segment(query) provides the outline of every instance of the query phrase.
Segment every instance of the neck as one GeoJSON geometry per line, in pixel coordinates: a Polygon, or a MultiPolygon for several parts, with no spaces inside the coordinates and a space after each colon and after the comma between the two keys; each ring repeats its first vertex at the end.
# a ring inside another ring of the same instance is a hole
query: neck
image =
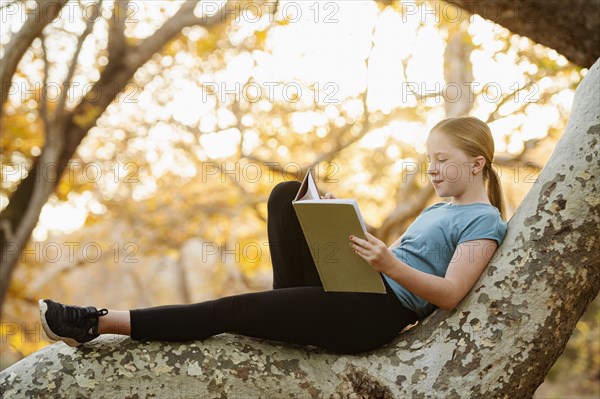
{"type": "Polygon", "coordinates": [[[460,195],[451,197],[451,203],[458,205],[474,203],[486,203],[491,204],[489,200],[487,192],[484,183],[480,185],[476,185],[476,189],[466,191],[460,195]]]}

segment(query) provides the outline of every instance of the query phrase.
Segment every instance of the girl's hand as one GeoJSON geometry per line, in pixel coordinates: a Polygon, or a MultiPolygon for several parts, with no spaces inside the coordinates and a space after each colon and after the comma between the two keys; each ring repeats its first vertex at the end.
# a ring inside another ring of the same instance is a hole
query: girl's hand
{"type": "Polygon", "coordinates": [[[367,232],[366,235],[367,240],[365,240],[355,236],[350,236],[351,241],[350,245],[355,253],[356,253],[364,259],[376,270],[385,274],[393,268],[393,261],[395,258],[394,254],[389,249],[384,242],[367,232]]]}
{"type": "Polygon", "coordinates": [[[323,196],[320,197],[323,199],[335,199],[338,197],[335,197],[332,193],[328,192],[323,196]]]}

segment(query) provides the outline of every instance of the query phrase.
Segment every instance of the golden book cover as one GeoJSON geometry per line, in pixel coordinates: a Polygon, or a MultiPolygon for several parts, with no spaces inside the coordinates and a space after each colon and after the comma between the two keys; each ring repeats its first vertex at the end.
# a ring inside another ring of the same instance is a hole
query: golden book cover
{"type": "Polygon", "coordinates": [[[306,174],[295,198],[292,202],[306,240],[325,291],[365,292],[374,293],[387,293],[381,275],[368,262],[351,250],[349,236],[353,235],[365,239],[367,229],[355,199],[322,199],[317,188],[311,168],[306,174]]]}

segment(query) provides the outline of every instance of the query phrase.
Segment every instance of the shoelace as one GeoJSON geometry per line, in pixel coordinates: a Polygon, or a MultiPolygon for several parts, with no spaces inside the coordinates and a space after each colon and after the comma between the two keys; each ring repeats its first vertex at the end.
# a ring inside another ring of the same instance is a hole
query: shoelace
{"type": "MultiPolygon", "coordinates": [[[[75,322],[81,318],[81,307],[77,306],[63,306],[62,310],[64,315],[65,319],[72,323],[75,322]]],[[[106,315],[108,313],[108,309],[102,309],[94,311],[90,309],[85,309],[84,316],[89,317],[98,317],[106,315]]]]}
{"type": "Polygon", "coordinates": [[[89,310],[86,315],[88,317],[98,317],[106,315],[108,312],[108,310],[106,308],[95,311],[89,310]]]}
{"type": "Polygon", "coordinates": [[[98,333],[97,331],[98,325],[98,317],[106,315],[109,311],[106,309],[102,309],[94,311],[90,309],[88,309],[85,315],[88,319],[88,326],[89,326],[88,330],[88,334],[94,335],[98,333]]]}

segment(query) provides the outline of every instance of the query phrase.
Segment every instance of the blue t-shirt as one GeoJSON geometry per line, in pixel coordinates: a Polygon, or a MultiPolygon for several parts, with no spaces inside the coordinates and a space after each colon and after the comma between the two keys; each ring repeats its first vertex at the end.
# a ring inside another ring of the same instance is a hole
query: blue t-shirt
{"type": "MultiPolygon", "coordinates": [[[[496,240],[499,246],[503,241],[507,228],[507,222],[503,221],[497,208],[489,204],[479,203],[456,205],[445,202],[440,202],[426,208],[422,212],[409,227],[404,234],[399,246],[393,248],[392,253],[400,260],[410,266],[423,272],[444,277],[458,245],[467,241],[482,239],[491,239],[496,240]]],[[[412,310],[421,318],[425,317],[436,309],[435,305],[428,302],[409,291],[398,283],[382,273],[383,276],[403,305],[412,310]]],[[[464,251],[466,256],[471,252],[486,249],[467,245],[464,251]]],[[[456,253],[458,259],[462,254],[456,253]]]]}

